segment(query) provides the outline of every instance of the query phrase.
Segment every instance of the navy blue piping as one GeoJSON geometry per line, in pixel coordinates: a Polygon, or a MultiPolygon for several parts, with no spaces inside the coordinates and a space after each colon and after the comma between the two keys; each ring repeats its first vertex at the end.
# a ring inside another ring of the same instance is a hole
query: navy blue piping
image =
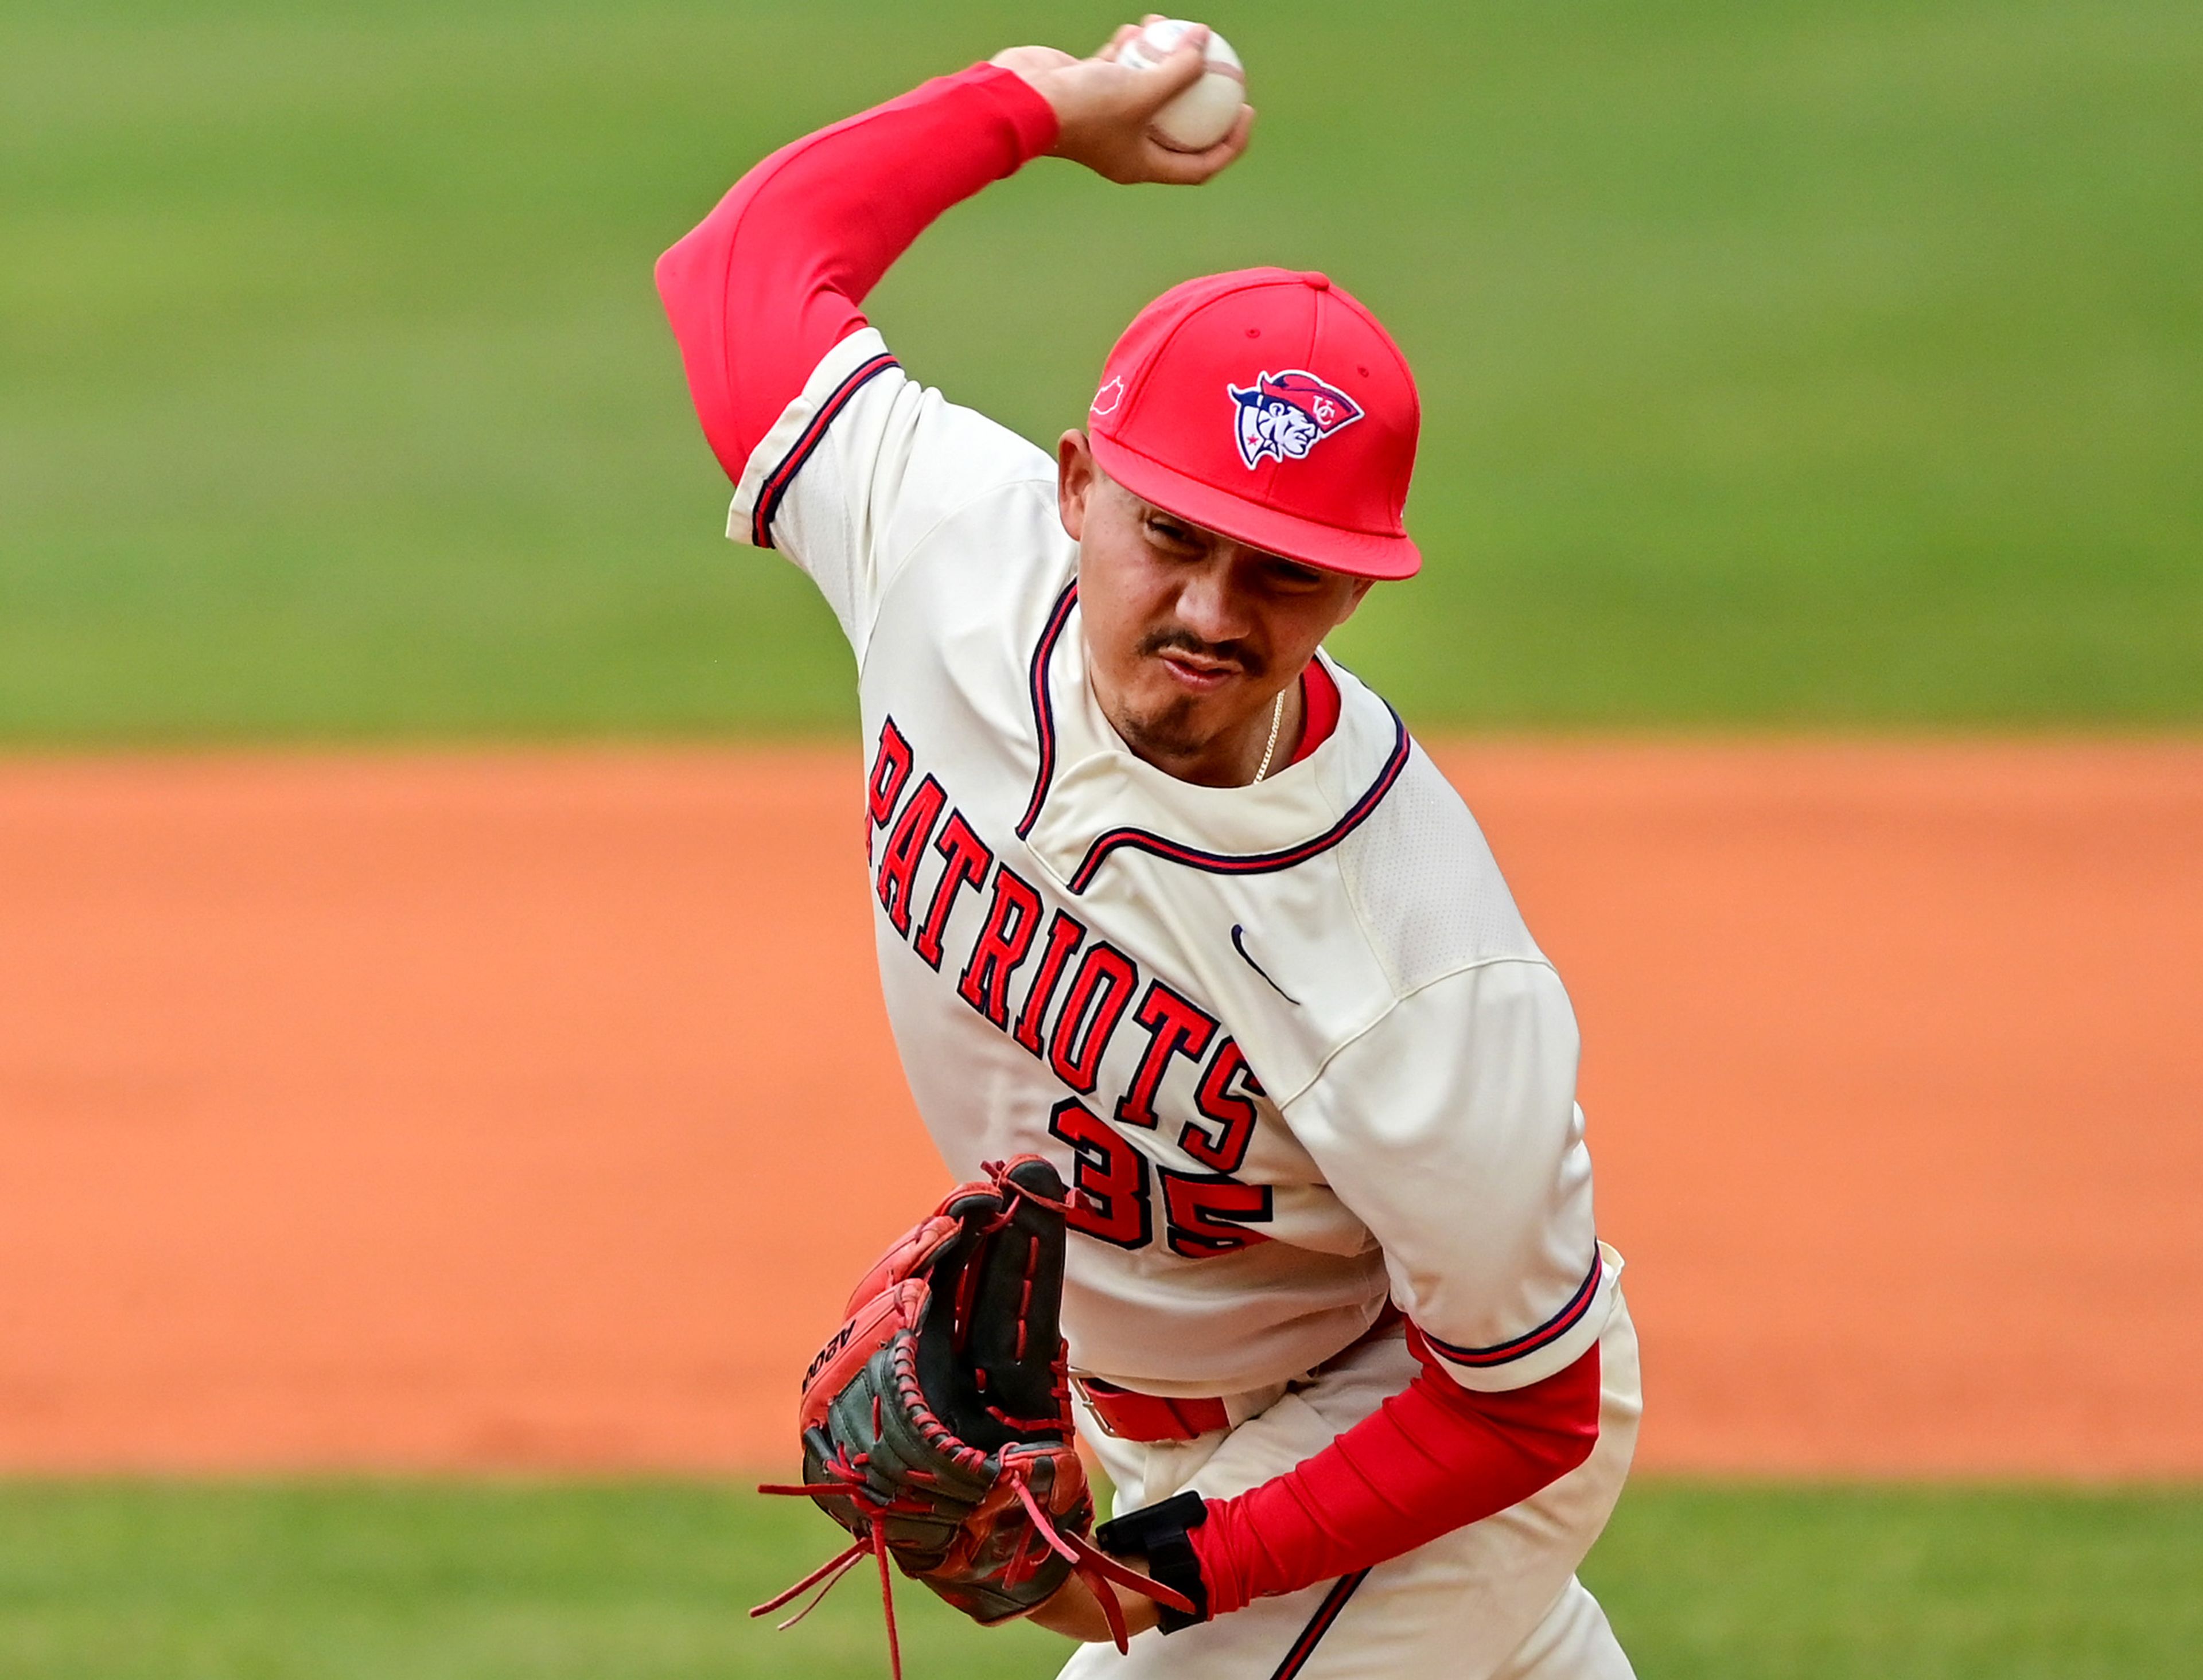
{"type": "Polygon", "coordinates": [[[1556,1316],[1522,1336],[1484,1348],[1463,1348],[1434,1337],[1419,1324],[1416,1328],[1423,1338],[1452,1363],[1478,1368],[1498,1365],[1527,1356],[1562,1336],[1581,1318],[1594,1297],[1603,1269],[1603,1257],[1595,1247],[1591,1269],[1578,1290],[1556,1316]]]}
{"type": "Polygon", "coordinates": [[[1410,756],[1411,741],[1403,722],[1388,705],[1397,732],[1392,752],[1377,778],[1342,819],[1324,833],[1295,846],[1266,853],[1221,854],[1187,846],[1143,829],[1130,827],[1110,830],[1094,840],[1066,887],[1072,895],[1084,894],[1110,852],[1126,847],[1151,853],[1169,861],[1219,874],[1245,875],[1273,872],[1296,866],[1336,846],[1370,816],[1402,774],[1410,756]]]}
{"type": "Polygon", "coordinates": [[[1051,657],[1078,595],[1078,584],[1075,577],[1065,588],[1051,612],[1032,657],[1030,670],[1030,693],[1038,744],[1038,763],[1034,787],[1027,809],[1014,830],[1020,839],[1027,838],[1040,813],[1052,781],[1055,754],[1055,735],[1048,674],[1051,657]]]}
{"type": "Polygon", "coordinates": [[[1348,1601],[1371,1571],[1366,1568],[1341,1577],[1330,1590],[1278,1668],[1274,1671],[1270,1680],[1292,1680],[1305,1666],[1319,1642],[1334,1624],[1348,1601]]]}
{"type": "Polygon", "coordinates": [[[883,352],[861,363],[830,393],[786,456],[762,480],[753,515],[752,539],[753,546],[771,549],[771,526],[788,489],[835,419],[863,386],[877,374],[897,364],[892,354],[883,352]]]}

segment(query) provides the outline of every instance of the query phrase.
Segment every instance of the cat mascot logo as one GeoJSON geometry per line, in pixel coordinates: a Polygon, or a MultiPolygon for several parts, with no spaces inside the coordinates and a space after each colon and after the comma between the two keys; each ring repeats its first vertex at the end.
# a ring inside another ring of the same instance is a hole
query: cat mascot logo
{"type": "Polygon", "coordinates": [[[1226,386],[1237,410],[1237,441],[1243,463],[1252,470],[1267,457],[1282,461],[1304,459],[1318,442],[1362,417],[1362,410],[1342,392],[1304,369],[1287,369],[1275,374],[1262,373],[1249,388],[1226,386]]]}

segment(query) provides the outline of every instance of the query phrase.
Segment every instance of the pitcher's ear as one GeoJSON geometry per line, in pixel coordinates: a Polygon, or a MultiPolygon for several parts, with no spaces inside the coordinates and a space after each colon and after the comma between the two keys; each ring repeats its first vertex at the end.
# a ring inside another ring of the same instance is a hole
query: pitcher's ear
{"type": "Polygon", "coordinates": [[[1344,610],[1336,622],[1334,628],[1351,618],[1373,587],[1375,580],[1362,578],[1356,580],[1344,610]]]}
{"type": "Polygon", "coordinates": [[[1075,542],[1082,539],[1088,504],[1100,475],[1085,434],[1076,427],[1065,432],[1059,440],[1059,515],[1065,531],[1075,542]]]}

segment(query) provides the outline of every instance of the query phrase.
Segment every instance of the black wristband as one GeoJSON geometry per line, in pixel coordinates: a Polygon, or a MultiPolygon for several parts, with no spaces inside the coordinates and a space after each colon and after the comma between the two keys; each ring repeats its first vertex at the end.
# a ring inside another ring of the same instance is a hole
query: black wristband
{"type": "Polygon", "coordinates": [[[1188,1532],[1206,1521],[1206,1505],[1199,1494],[1187,1491],[1164,1501],[1121,1515],[1096,1529],[1094,1541],[1103,1551],[1117,1556],[1135,1555],[1144,1558],[1153,1579],[1182,1595],[1195,1608],[1190,1615],[1157,1601],[1160,1631],[1166,1635],[1208,1621],[1209,1614],[1208,1595],[1188,1532]]]}

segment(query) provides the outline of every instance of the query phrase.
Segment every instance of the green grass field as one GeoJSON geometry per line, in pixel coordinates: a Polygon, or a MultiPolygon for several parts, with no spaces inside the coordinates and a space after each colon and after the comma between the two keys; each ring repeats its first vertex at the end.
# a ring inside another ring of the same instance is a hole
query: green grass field
{"type": "MultiPolygon", "coordinates": [[[[1432,559],[1424,581],[1383,592],[1340,645],[1422,725],[2195,725],[2203,705],[2203,11],[2188,0],[1578,0],[1338,5],[1317,0],[1215,0],[1208,13],[1245,52],[1264,120],[1249,162],[1207,192],[1117,191],[1050,162],[953,215],[884,288],[875,313],[915,370],[1039,439],[1079,416],[1108,339],[1147,296],[1187,273],[1261,260],[1327,268],[1381,309],[1421,370],[1429,427],[1413,519],[1432,559]]],[[[169,740],[692,734],[843,728],[851,714],[845,654],[799,578],[719,539],[724,487],[695,433],[648,276],[653,260],[748,162],[783,139],[1020,38],[1090,44],[1119,15],[1084,0],[806,1],[411,0],[13,0],[0,74],[0,740],[50,744],[169,740]]]]}
{"type": "MultiPolygon", "coordinates": [[[[885,1670],[874,1589],[857,1576],[801,1628],[776,1636],[741,1612],[831,1551],[835,1530],[813,1512],[698,1486],[174,1486],[15,1484],[0,1487],[0,1672],[26,1680],[607,1680],[800,1676],[806,1680],[876,1680],[885,1670]]],[[[2193,1673],[2203,1635],[2203,1497],[2010,1490],[1785,1490],[1652,1483],[1635,1486],[1586,1571],[1646,1680],[2150,1680],[2193,1673]]],[[[1065,1647],[1031,1629],[976,1630],[913,1588],[901,1595],[910,1680],[1003,1680],[1052,1674],[1065,1647]]]]}

